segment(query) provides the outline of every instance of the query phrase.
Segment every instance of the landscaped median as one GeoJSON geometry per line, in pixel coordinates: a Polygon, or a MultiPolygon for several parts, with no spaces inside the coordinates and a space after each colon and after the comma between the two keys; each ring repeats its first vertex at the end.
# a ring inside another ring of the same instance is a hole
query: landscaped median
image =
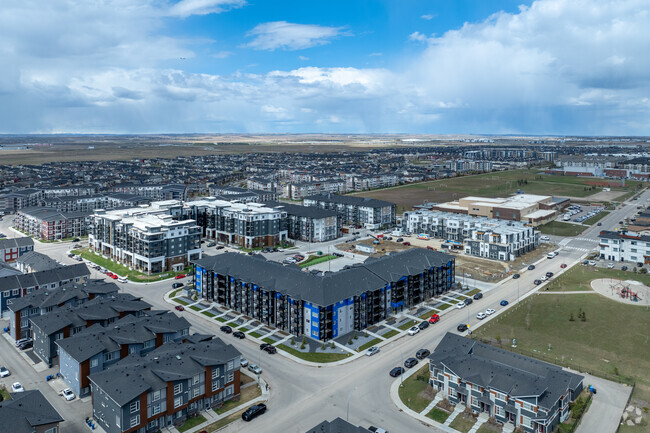
{"type": "Polygon", "coordinates": [[[298,264],[299,267],[303,268],[314,265],[332,260],[337,258],[336,256],[332,255],[323,255],[319,256],[315,255],[311,255],[303,262],[298,264]]]}
{"type": "MultiPolygon", "coordinates": [[[[350,353],[338,353],[316,352],[302,352],[298,350],[292,348],[284,344],[281,344],[275,347],[280,350],[282,350],[298,358],[308,361],[318,363],[325,363],[336,362],[354,355],[350,353]]],[[[262,341],[271,340],[269,339],[265,339],[262,341]]]]}

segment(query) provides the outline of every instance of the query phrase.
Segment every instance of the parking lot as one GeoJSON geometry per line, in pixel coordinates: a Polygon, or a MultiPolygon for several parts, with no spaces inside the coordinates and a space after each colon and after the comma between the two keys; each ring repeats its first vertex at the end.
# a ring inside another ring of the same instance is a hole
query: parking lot
{"type": "Polygon", "coordinates": [[[590,218],[594,217],[599,214],[605,210],[605,206],[590,206],[573,204],[566,209],[564,213],[558,216],[557,221],[567,222],[582,223],[590,218]]]}

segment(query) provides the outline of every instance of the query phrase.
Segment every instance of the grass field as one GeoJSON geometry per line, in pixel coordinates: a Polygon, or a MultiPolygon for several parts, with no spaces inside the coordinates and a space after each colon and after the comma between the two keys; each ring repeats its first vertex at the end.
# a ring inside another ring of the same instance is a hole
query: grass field
{"type": "Polygon", "coordinates": [[[593,279],[609,278],[620,280],[636,280],[646,285],[650,286],[650,274],[635,273],[631,271],[624,271],[615,269],[599,268],[579,265],[581,266],[575,266],[554,280],[546,286],[549,291],[592,291],[590,284],[593,279]]]}
{"type": "Polygon", "coordinates": [[[307,353],[301,352],[281,343],[277,348],[285,351],[301,359],[308,361],[319,363],[326,363],[335,362],[346,358],[352,355],[348,353],[313,353],[311,352],[307,353]]]}
{"type": "Polygon", "coordinates": [[[529,298],[475,331],[473,336],[499,346],[500,339],[504,348],[560,365],[567,366],[614,380],[629,382],[636,381],[638,386],[650,386],[650,378],[647,373],[650,369],[650,343],[647,337],[647,331],[650,320],[650,310],[641,306],[625,305],[601,296],[588,294],[556,295],[539,294],[529,298]],[[518,347],[513,350],[508,342],[516,337],[518,347]],[[587,318],[584,322],[577,317],[580,310],[585,312],[587,318]],[[575,320],[569,321],[572,313],[575,320]]]}
{"type": "Polygon", "coordinates": [[[434,407],[426,416],[440,423],[444,423],[450,415],[451,414],[441,409],[434,407]]]}
{"type": "Polygon", "coordinates": [[[589,227],[587,226],[556,221],[552,221],[548,223],[540,226],[539,225],[538,230],[543,234],[549,235],[566,236],[564,237],[576,236],[580,234],[589,227]]]}
{"type": "Polygon", "coordinates": [[[420,379],[425,378],[428,380],[429,375],[428,364],[421,367],[415,374],[404,380],[398,391],[399,397],[406,406],[418,413],[424,410],[427,406],[432,401],[435,396],[434,388],[428,385],[430,384],[420,379]]]}
{"type": "Polygon", "coordinates": [[[469,431],[476,422],[474,418],[465,415],[461,413],[451,422],[449,426],[454,429],[463,433],[468,433],[469,431]]]}
{"type": "MultiPolygon", "coordinates": [[[[600,180],[565,176],[556,176],[544,175],[532,170],[512,170],[507,171],[444,179],[366,192],[353,193],[360,196],[386,200],[398,204],[398,213],[417,204],[421,204],[426,201],[437,202],[445,202],[471,195],[489,197],[503,197],[514,193],[519,189],[527,193],[534,194],[579,197],[586,197],[602,190],[602,187],[592,187],[587,183],[600,180]]],[[[628,190],[632,192],[639,182],[626,182],[628,190]]],[[[623,188],[612,187],[612,191],[623,191],[623,188]]]]}

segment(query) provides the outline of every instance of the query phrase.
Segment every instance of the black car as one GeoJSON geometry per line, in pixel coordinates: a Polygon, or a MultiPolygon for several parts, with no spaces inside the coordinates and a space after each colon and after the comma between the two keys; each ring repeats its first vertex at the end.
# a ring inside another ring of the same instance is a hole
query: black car
{"type": "Polygon", "coordinates": [[[239,339],[243,339],[245,338],[245,334],[241,331],[235,331],[233,334],[233,336],[239,339]]]}
{"type": "Polygon", "coordinates": [[[401,238],[397,238],[396,241],[397,242],[403,242],[403,238],[399,237],[401,238]]]}
{"type": "Polygon", "coordinates": [[[621,270],[626,271],[628,270],[628,267],[626,266],[622,266],[621,270]]]}
{"type": "Polygon", "coordinates": [[[430,351],[426,349],[422,349],[418,350],[415,356],[416,356],[416,358],[421,360],[427,357],[430,353],[430,351]]]}
{"type": "Polygon", "coordinates": [[[24,350],[28,349],[33,347],[33,341],[29,340],[22,343],[18,346],[19,349],[24,350]]]}
{"type": "Polygon", "coordinates": [[[224,249],[224,246],[219,245],[215,248],[218,250],[224,249]]]}
{"type": "Polygon", "coordinates": [[[257,417],[265,412],[267,408],[265,404],[261,403],[252,406],[245,411],[242,415],[242,419],[245,421],[250,421],[257,417]]]}
{"type": "Polygon", "coordinates": [[[468,328],[467,324],[466,324],[462,323],[464,324],[460,324],[457,326],[457,330],[460,332],[463,332],[467,330],[468,328]]]}
{"type": "Polygon", "coordinates": [[[520,274],[516,273],[512,276],[513,279],[517,279],[520,278],[520,274]]]}
{"type": "Polygon", "coordinates": [[[79,242],[80,240],[80,238],[76,237],[72,239],[72,242],[79,242]]]}
{"type": "Polygon", "coordinates": [[[539,279],[535,279],[537,280],[534,280],[534,284],[537,285],[541,284],[543,282],[539,279]]]}
{"type": "Polygon", "coordinates": [[[429,322],[427,321],[422,321],[418,326],[420,330],[423,330],[429,327],[429,322]]]}
{"type": "Polygon", "coordinates": [[[392,369],[389,374],[392,377],[397,377],[404,373],[405,369],[402,367],[396,367],[392,369]]]}
{"type": "Polygon", "coordinates": [[[404,366],[407,368],[410,368],[418,364],[418,360],[415,358],[411,358],[413,357],[409,358],[404,362],[404,366]]]}
{"type": "Polygon", "coordinates": [[[643,263],[639,262],[637,262],[636,265],[636,267],[643,267],[643,263]]]}
{"type": "Polygon", "coordinates": [[[466,306],[471,304],[473,303],[473,299],[471,298],[466,298],[464,301],[464,302],[466,306]]]}
{"type": "Polygon", "coordinates": [[[529,265],[528,268],[528,270],[533,270],[535,269],[535,265],[529,265]]]}
{"type": "Polygon", "coordinates": [[[275,347],[271,345],[267,345],[263,350],[269,354],[273,354],[277,353],[277,349],[275,347]]]}
{"type": "Polygon", "coordinates": [[[553,272],[547,272],[546,275],[549,279],[550,278],[554,275],[553,272]]]}
{"type": "MultiPolygon", "coordinates": [[[[474,300],[478,300],[482,298],[483,296],[482,292],[479,292],[475,294],[474,293],[473,298],[474,300]]],[[[467,305],[467,302],[466,303],[467,305]]]]}
{"type": "Polygon", "coordinates": [[[172,288],[178,288],[183,286],[185,284],[178,282],[176,282],[172,284],[172,288]]]}
{"type": "Polygon", "coordinates": [[[220,327],[220,329],[221,331],[227,334],[229,334],[233,332],[231,327],[226,325],[224,325],[220,327]]]}

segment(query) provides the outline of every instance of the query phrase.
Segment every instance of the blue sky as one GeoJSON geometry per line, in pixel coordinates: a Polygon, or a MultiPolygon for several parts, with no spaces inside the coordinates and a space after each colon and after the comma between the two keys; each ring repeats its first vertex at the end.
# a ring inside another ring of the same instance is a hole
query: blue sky
{"type": "Polygon", "coordinates": [[[0,133],[211,133],[353,133],[650,135],[650,0],[429,0],[265,1],[245,0],[111,0],[88,2],[26,0],[0,5],[0,55],[4,59],[0,74],[0,133]]]}

